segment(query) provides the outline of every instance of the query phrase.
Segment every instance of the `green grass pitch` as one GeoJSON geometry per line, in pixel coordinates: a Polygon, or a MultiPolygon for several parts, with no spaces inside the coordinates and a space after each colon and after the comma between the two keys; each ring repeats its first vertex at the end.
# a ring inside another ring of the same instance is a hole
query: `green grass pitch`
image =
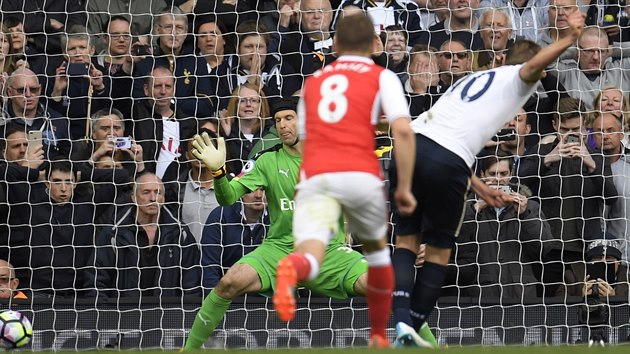
{"type": "MultiPolygon", "coordinates": [[[[312,349],[258,349],[254,350],[230,349],[225,350],[219,349],[211,349],[186,352],[192,354],[226,353],[227,354],[287,354],[292,353],[315,354],[337,354],[335,353],[363,354],[367,352],[377,354],[435,353],[436,354],[595,354],[625,354],[630,353],[630,345],[607,346],[603,348],[594,346],[590,348],[585,345],[567,345],[565,346],[506,346],[484,347],[478,346],[442,348],[437,350],[414,348],[378,350],[365,348],[345,349],[314,348],[312,349]]],[[[143,354],[162,354],[170,352],[168,351],[159,351],[151,350],[149,351],[142,351],[143,354]]],[[[122,350],[121,353],[130,352],[122,350]]],[[[98,353],[88,351],[87,353],[98,353]]],[[[173,350],[169,353],[176,353],[173,350]]]]}

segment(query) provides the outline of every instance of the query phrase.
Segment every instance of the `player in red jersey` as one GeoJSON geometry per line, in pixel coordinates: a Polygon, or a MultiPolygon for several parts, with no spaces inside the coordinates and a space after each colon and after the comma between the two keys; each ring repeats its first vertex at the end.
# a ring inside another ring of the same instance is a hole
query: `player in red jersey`
{"type": "Polygon", "coordinates": [[[273,300],[280,320],[290,321],[295,315],[294,290],[298,282],[305,282],[316,277],[325,255],[326,246],[335,233],[341,213],[345,215],[351,232],[362,241],[365,259],[368,263],[368,281],[366,294],[371,325],[371,346],[388,347],[385,331],[391,308],[391,295],[394,285],[394,279],[389,250],[386,246],[387,209],[381,174],[377,158],[374,152],[375,126],[382,112],[388,118],[394,139],[396,160],[401,159],[398,170],[405,182],[400,183],[394,197],[400,212],[410,214],[415,208],[416,202],[411,192],[411,184],[415,155],[415,144],[406,101],[401,83],[394,73],[375,64],[370,58],[374,36],[373,24],[367,15],[362,13],[344,17],[337,25],[334,41],[339,57],[336,61],[313,74],[306,82],[298,110],[301,138],[305,140],[303,159],[295,201],[294,223],[295,251],[278,263],[276,290],[273,300]]]}

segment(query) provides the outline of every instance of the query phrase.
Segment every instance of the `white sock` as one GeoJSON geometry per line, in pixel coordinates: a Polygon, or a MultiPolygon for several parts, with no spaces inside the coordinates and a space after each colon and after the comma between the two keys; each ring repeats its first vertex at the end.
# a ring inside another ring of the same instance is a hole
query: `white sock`
{"type": "Polygon", "coordinates": [[[380,250],[370,253],[366,253],[364,256],[369,266],[385,266],[391,263],[391,259],[390,252],[388,248],[383,248],[385,249],[380,250]]]}
{"type": "Polygon", "coordinates": [[[316,278],[319,273],[320,267],[320,265],[316,258],[311,254],[309,253],[304,253],[305,258],[307,259],[310,264],[310,272],[307,278],[307,280],[312,280],[316,278]]]}

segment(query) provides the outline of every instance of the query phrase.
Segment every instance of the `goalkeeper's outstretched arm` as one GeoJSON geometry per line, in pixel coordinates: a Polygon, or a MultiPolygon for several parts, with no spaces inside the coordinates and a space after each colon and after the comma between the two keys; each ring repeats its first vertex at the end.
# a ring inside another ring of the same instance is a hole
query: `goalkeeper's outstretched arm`
{"type": "Polygon", "coordinates": [[[251,192],[244,186],[236,181],[229,182],[226,177],[225,163],[226,161],[226,153],[225,140],[221,138],[216,139],[216,148],[206,132],[201,135],[195,135],[192,142],[194,149],[190,152],[208,168],[211,170],[214,178],[214,185],[216,197],[220,205],[224,206],[231,205],[240,199],[242,195],[251,192]]]}
{"type": "Polygon", "coordinates": [[[215,179],[214,183],[215,193],[217,201],[220,205],[225,206],[231,205],[239,201],[241,197],[245,194],[250,192],[247,188],[237,181],[236,180],[228,181],[226,177],[221,177],[223,178],[215,179]]]}

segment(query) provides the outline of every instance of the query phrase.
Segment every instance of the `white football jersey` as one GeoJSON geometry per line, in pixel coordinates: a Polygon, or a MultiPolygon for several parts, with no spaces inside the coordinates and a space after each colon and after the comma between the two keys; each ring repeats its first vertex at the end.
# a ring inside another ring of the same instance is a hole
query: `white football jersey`
{"type": "Polygon", "coordinates": [[[536,89],[536,85],[524,82],[519,75],[519,71],[522,65],[510,65],[484,71],[473,73],[461,79],[448,89],[431,109],[423,113],[411,123],[413,130],[433,140],[445,148],[460,156],[469,166],[473,165],[476,156],[481,150],[489,139],[501,129],[505,123],[513,119],[519,110],[526,102],[536,89]]]}

